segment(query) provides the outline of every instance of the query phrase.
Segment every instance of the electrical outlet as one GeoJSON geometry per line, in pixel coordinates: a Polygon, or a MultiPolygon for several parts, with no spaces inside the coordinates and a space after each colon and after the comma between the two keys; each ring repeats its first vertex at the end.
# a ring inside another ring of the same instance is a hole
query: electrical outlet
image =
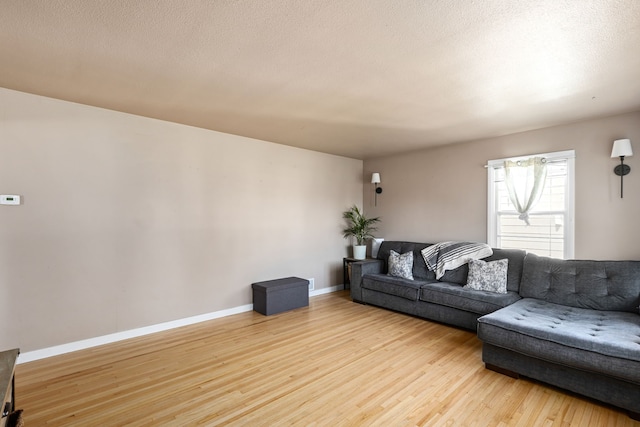
{"type": "Polygon", "coordinates": [[[17,195],[0,195],[0,204],[3,205],[20,205],[21,203],[21,196],[17,195]]]}
{"type": "Polygon", "coordinates": [[[309,291],[313,291],[314,289],[314,278],[310,278],[309,280],[308,278],[309,284],[309,291]]]}

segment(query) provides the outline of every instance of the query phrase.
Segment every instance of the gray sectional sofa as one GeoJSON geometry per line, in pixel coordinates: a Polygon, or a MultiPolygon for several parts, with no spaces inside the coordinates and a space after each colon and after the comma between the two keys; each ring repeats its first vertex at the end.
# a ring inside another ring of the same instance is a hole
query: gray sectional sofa
{"type": "Polygon", "coordinates": [[[476,331],[483,342],[483,359],[487,368],[515,377],[521,375],[542,381],[627,410],[632,418],[640,420],[640,261],[608,261],[562,260],[536,256],[523,251],[494,249],[494,253],[484,261],[508,258],[507,295],[463,288],[468,270],[466,265],[447,272],[439,281],[426,267],[420,251],[431,244],[421,243],[384,241],[376,258],[352,264],[351,295],[354,301],[386,308],[476,331]],[[387,260],[391,250],[401,253],[414,252],[413,281],[387,275],[387,260]]]}

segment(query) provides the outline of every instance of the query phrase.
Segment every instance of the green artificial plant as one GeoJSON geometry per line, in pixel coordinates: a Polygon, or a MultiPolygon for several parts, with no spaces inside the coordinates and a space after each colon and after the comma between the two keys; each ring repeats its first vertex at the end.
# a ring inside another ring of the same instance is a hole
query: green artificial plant
{"type": "Polygon", "coordinates": [[[366,239],[374,237],[371,233],[378,230],[374,225],[381,221],[379,217],[371,218],[366,218],[356,205],[355,205],[343,213],[343,218],[347,220],[349,226],[343,230],[344,238],[354,237],[358,246],[364,245],[366,239]]]}

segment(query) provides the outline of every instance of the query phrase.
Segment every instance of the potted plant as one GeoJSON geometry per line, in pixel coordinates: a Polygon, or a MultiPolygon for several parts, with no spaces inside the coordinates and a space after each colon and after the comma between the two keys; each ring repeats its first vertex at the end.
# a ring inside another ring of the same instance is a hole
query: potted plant
{"type": "Polygon", "coordinates": [[[343,213],[343,218],[347,221],[348,225],[343,231],[344,238],[349,238],[353,237],[355,239],[355,243],[353,246],[353,257],[356,259],[366,259],[366,247],[365,240],[374,236],[370,234],[378,229],[374,225],[380,221],[379,217],[371,218],[367,218],[360,211],[356,205],[355,205],[343,213]]]}

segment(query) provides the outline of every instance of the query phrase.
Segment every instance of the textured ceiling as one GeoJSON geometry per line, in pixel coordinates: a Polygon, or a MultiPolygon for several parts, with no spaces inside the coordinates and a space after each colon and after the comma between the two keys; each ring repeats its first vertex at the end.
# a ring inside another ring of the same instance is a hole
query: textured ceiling
{"type": "Polygon", "coordinates": [[[413,0],[289,0],[100,0],[0,0],[0,86],[7,88],[360,159],[449,143],[489,137],[640,109],[640,0],[413,0]]]}

